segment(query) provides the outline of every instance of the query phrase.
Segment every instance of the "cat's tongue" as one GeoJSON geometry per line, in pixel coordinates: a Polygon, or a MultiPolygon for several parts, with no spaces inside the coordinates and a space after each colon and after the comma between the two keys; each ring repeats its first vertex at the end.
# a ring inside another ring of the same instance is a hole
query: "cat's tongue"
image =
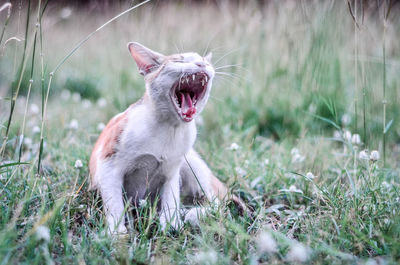
{"type": "Polygon", "coordinates": [[[196,112],[196,108],[193,106],[192,101],[192,100],[189,93],[187,93],[183,92],[182,94],[181,92],[181,110],[184,115],[189,118],[193,118],[192,117],[196,112]]]}

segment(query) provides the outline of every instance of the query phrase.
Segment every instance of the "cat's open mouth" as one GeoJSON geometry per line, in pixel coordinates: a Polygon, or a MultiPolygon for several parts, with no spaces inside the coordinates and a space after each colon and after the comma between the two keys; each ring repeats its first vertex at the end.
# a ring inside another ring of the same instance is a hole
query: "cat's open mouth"
{"type": "Polygon", "coordinates": [[[171,98],[176,110],[178,114],[184,122],[189,122],[193,119],[195,114],[197,110],[196,105],[204,96],[207,86],[209,79],[208,75],[203,72],[198,72],[192,73],[183,74],[179,80],[174,84],[171,90],[171,98]]]}

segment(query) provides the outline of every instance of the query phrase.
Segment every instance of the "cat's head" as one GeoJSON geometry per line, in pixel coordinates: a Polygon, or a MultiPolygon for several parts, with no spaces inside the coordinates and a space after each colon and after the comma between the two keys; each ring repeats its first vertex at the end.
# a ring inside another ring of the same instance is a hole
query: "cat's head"
{"type": "Polygon", "coordinates": [[[174,119],[179,121],[188,122],[192,121],[196,114],[201,112],[205,105],[208,99],[215,71],[211,63],[211,54],[203,57],[196,53],[183,53],[166,56],[151,50],[136,42],[129,42],[128,48],[132,56],[135,60],[140,72],[144,76],[146,84],[146,89],[154,106],[157,110],[157,114],[161,116],[160,118],[174,119]]]}

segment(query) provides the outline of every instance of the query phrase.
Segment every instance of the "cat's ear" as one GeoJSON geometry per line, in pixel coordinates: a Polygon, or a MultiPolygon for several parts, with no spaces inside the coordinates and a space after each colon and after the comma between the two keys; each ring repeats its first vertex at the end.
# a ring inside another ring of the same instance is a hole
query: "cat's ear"
{"type": "Polygon", "coordinates": [[[212,56],[212,52],[209,52],[205,57],[206,60],[211,63],[212,56]]]}
{"type": "Polygon", "coordinates": [[[130,42],[127,46],[139,69],[140,74],[145,75],[151,72],[156,69],[157,69],[161,62],[164,55],[163,55],[152,50],[136,42],[130,42]]]}

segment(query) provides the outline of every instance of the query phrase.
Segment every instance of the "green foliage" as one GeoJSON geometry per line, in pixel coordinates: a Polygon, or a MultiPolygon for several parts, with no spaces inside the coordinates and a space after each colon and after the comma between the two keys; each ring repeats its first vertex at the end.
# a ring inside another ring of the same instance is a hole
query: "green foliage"
{"type": "Polygon", "coordinates": [[[95,84],[92,80],[87,78],[83,79],[68,78],[65,83],[65,87],[71,92],[80,94],[81,97],[95,101],[99,99],[101,95],[99,91],[97,89],[95,84]]]}

